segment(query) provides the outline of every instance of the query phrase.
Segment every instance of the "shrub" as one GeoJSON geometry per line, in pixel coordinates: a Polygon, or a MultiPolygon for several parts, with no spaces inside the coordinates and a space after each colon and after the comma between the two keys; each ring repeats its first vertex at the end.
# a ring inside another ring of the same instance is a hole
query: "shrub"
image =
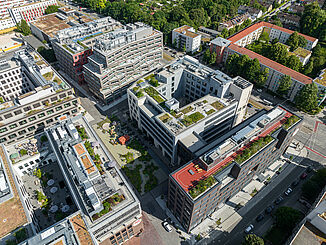
{"type": "Polygon", "coordinates": [[[20,155],[23,156],[27,154],[27,150],[25,149],[21,149],[20,151],[20,155]]]}

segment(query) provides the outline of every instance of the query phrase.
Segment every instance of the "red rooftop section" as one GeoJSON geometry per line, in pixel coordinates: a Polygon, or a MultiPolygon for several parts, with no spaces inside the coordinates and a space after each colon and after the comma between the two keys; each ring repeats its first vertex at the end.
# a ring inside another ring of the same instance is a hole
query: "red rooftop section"
{"type": "Polygon", "coordinates": [[[305,84],[311,84],[313,80],[313,79],[303,74],[289,68],[265,57],[250,50],[232,43],[227,47],[230,49],[243,55],[247,55],[250,57],[249,58],[253,59],[257,58],[261,64],[262,64],[282,73],[288,75],[292,78],[305,84]]]}
{"type": "MultiPolygon", "coordinates": [[[[263,21],[252,25],[240,32],[228,38],[229,41],[234,42],[238,41],[239,40],[248,35],[256,30],[261,27],[263,27],[280,30],[280,31],[285,32],[290,34],[294,33],[294,31],[281,27],[278,26],[267,22],[263,22],[263,21]]],[[[307,40],[314,42],[316,41],[316,38],[305,35],[301,33],[297,33],[302,36],[307,40]]]]}
{"type": "Polygon", "coordinates": [[[235,157],[239,154],[246,148],[250,146],[252,142],[256,140],[260,137],[265,137],[280,126],[285,123],[286,119],[293,115],[293,114],[287,111],[283,107],[278,107],[287,112],[286,113],[281,120],[277,120],[275,123],[265,130],[253,140],[249,142],[243,147],[228,157],[223,160],[211,169],[207,171],[199,167],[200,161],[201,160],[197,159],[190,163],[185,165],[183,168],[171,175],[183,189],[187,192],[189,191],[195,182],[199,181],[208,177],[213,174],[217,171],[223,166],[235,159],[235,157]],[[190,174],[189,170],[193,171],[194,175],[190,174]]]}

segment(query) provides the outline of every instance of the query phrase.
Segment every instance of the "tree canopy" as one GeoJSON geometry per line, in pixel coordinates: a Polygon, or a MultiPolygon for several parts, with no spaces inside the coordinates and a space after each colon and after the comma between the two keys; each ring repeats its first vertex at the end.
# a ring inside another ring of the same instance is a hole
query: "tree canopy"
{"type": "Polygon", "coordinates": [[[31,34],[31,30],[29,26],[25,20],[23,19],[18,23],[17,24],[17,30],[23,34],[25,36],[29,35],[31,34]]]}
{"type": "Polygon", "coordinates": [[[302,216],[301,212],[293,208],[284,206],[277,209],[275,213],[276,222],[276,226],[289,232],[292,230],[302,217],[302,216]]]}
{"type": "Polygon", "coordinates": [[[278,88],[277,92],[282,95],[287,94],[287,93],[290,88],[292,84],[292,80],[290,76],[286,75],[283,75],[280,80],[280,84],[278,88]]]}
{"type": "Polygon", "coordinates": [[[264,240],[260,237],[254,234],[248,234],[250,235],[246,235],[245,238],[244,243],[243,241],[242,245],[264,245],[264,240]]]}
{"type": "Polygon", "coordinates": [[[308,112],[312,112],[317,109],[318,106],[317,99],[318,88],[316,84],[312,83],[310,84],[306,84],[300,91],[295,99],[296,107],[297,105],[298,109],[308,112]]]}
{"type": "Polygon", "coordinates": [[[323,169],[316,170],[318,171],[314,174],[315,175],[308,180],[308,181],[303,184],[302,189],[302,195],[306,198],[312,202],[314,201],[325,186],[326,184],[326,169],[323,168],[323,169]]]}
{"type": "Polygon", "coordinates": [[[59,6],[55,5],[50,5],[46,8],[45,13],[45,14],[49,14],[57,12],[59,8],[59,6]]]}
{"type": "Polygon", "coordinates": [[[299,32],[296,32],[292,33],[288,39],[287,38],[286,44],[290,46],[290,51],[293,51],[299,47],[303,47],[304,48],[307,44],[307,40],[302,36],[297,33],[299,32]]]}

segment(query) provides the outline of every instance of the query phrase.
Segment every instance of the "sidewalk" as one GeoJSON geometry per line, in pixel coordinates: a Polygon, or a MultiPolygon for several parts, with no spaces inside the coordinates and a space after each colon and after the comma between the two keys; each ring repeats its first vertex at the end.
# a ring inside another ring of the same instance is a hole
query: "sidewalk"
{"type": "MultiPolygon", "coordinates": [[[[303,147],[305,146],[294,139],[283,156],[288,158],[294,156],[290,164],[283,160],[283,157],[271,165],[265,172],[266,178],[270,176],[270,182],[267,186],[257,180],[253,180],[219,209],[215,212],[211,214],[211,216],[207,218],[190,232],[195,235],[200,234],[204,237],[210,240],[218,239],[219,236],[225,236],[225,232],[230,232],[241,220],[244,215],[256,205],[259,201],[267,196],[271,190],[287,177],[290,172],[295,168],[295,165],[299,164],[307,154],[307,150],[303,147]],[[252,198],[251,194],[253,189],[257,189],[257,193],[252,198]],[[276,171],[280,171],[280,174],[276,174],[276,171]],[[219,219],[220,224],[216,223],[219,219]]],[[[207,239],[202,239],[196,243],[199,244],[208,244],[207,239]]]]}

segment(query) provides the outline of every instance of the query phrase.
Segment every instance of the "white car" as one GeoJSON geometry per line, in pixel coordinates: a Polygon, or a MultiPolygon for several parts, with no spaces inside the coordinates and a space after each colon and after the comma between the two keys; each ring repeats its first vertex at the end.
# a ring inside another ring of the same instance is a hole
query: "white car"
{"type": "Polygon", "coordinates": [[[291,194],[293,190],[289,187],[289,188],[283,193],[287,196],[291,194]]]}
{"type": "Polygon", "coordinates": [[[165,231],[172,232],[172,228],[171,227],[168,223],[169,222],[165,221],[163,223],[163,227],[167,230],[165,231]]]}
{"type": "Polygon", "coordinates": [[[254,228],[254,227],[251,223],[245,230],[246,235],[247,234],[251,233],[251,232],[254,228]]]}

